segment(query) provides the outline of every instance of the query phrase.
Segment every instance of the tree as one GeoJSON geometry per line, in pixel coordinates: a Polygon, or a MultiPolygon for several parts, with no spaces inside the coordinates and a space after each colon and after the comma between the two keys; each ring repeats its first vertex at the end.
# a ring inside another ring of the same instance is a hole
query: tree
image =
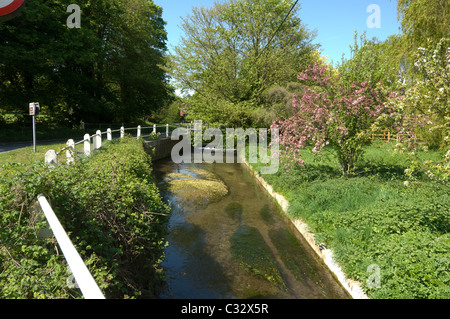
{"type": "Polygon", "coordinates": [[[420,78],[406,90],[405,95],[399,95],[390,100],[390,104],[395,111],[391,117],[397,120],[397,127],[409,127],[401,133],[408,133],[397,145],[399,151],[409,151],[411,156],[410,167],[405,171],[411,179],[416,171],[424,173],[431,179],[443,183],[447,182],[450,176],[450,110],[449,106],[450,98],[450,54],[449,39],[443,38],[437,45],[430,41],[428,46],[419,48],[416,52],[416,57],[415,67],[419,70],[420,78]],[[414,140],[419,136],[425,138],[426,146],[443,150],[443,156],[441,160],[424,160],[419,157],[416,151],[417,145],[414,140]]]}
{"type": "MultiPolygon", "coordinates": [[[[172,76],[181,89],[195,91],[196,98],[191,101],[190,114],[207,117],[210,110],[214,110],[215,106],[219,104],[238,117],[244,116],[248,108],[255,108],[263,103],[265,91],[276,83],[284,84],[288,78],[294,78],[300,64],[309,63],[314,46],[310,43],[314,35],[307,30],[297,15],[299,9],[292,0],[230,0],[223,3],[216,3],[210,8],[194,8],[192,14],[183,19],[182,28],[185,34],[171,59],[172,76]]],[[[225,123],[228,118],[219,114],[217,120],[225,123]]]]}
{"type": "Polygon", "coordinates": [[[81,28],[70,29],[66,24],[68,15],[66,9],[71,4],[71,0],[47,1],[29,1],[20,15],[13,20],[0,24],[0,107],[9,112],[26,113],[28,102],[39,101],[43,107],[43,113],[52,116],[54,122],[70,125],[79,124],[80,120],[97,122],[128,121],[144,116],[163,105],[170,99],[171,93],[167,77],[161,66],[165,64],[166,34],[162,17],[162,9],[149,0],[108,0],[86,1],[80,3],[81,13],[81,28]]]}
{"type": "Polygon", "coordinates": [[[123,12],[120,20],[112,21],[116,25],[109,36],[110,48],[108,64],[109,74],[119,87],[121,103],[116,106],[115,111],[120,119],[124,121],[130,121],[137,118],[142,118],[171,100],[171,89],[168,84],[168,77],[162,67],[166,64],[165,57],[167,35],[164,29],[165,23],[162,18],[162,10],[151,1],[137,0],[123,0],[123,12]]]}
{"type": "Polygon", "coordinates": [[[449,38],[450,34],[450,2],[447,0],[435,0],[431,1],[425,0],[398,0],[397,5],[398,19],[401,24],[402,35],[389,37],[395,41],[391,42],[390,51],[388,57],[392,59],[391,64],[395,61],[402,76],[402,80],[403,84],[411,84],[415,82],[420,75],[415,65],[415,53],[417,48],[427,46],[429,41],[436,44],[443,38],[449,38]]]}
{"type": "Polygon", "coordinates": [[[401,22],[402,31],[409,41],[412,47],[415,49],[420,46],[426,45],[428,39],[430,39],[435,43],[439,42],[440,39],[450,36],[450,2],[447,0],[435,0],[431,1],[427,0],[397,0],[398,17],[401,22]]]}
{"type": "Polygon", "coordinates": [[[400,83],[406,83],[408,79],[410,71],[405,63],[405,55],[403,51],[404,42],[401,36],[390,36],[386,41],[381,42],[374,38],[371,40],[366,40],[365,31],[361,36],[358,44],[358,35],[355,30],[355,38],[354,45],[350,45],[352,56],[349,60],[343,60],[338,69],[341,75],[340,80],[343,85],[348,84],[367,81],[373,85],[381,82],[384,86],[394,90],[400,86],[400,83]]]}
{"type": "Polygon", "coordinates": [[[300,99],[294,96],[293,105],[294,116],[274,123],[272,127],[280,129],[280,134],[281,158],[286,167],[297,163],[301,165],[305,164],[301,157],[301,150],[308,146],[313,146],[312,151],[319,154],[324,147],[328,145],[335,150],[343,174],[347,175],[352,173],[358,159],[363,152],[364,146],[370,143],[370,130],[382,114],[391,112],[383,105],[387,98],[387,92],[371,85],[367,81],[353,83],[349,86],[344,86],[338,82],[339,78],[335,78],[327,65],[321,65],[313,64],[305,72],[298,75],[299,80],[306,83],[309,87],[300,99]]]}

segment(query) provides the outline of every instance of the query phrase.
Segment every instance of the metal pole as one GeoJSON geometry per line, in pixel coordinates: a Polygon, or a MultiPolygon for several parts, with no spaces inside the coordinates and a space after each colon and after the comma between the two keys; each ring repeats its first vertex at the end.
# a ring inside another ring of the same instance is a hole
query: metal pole
{"type": "Polygon", "coordinates": [[[32,119],[33,133],[33,143],[34,151],[36,154],[36,133],[35,128],[36,130],[35,125],[35,115],[32,115],[32,119]]]}

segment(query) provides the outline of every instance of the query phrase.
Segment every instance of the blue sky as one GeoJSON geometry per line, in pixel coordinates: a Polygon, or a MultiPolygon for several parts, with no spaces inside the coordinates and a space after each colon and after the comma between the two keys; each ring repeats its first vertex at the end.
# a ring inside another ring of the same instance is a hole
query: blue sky
{"type": "MultiPolygon", "coordinates": [[[[359,35],[366,29],[368,40],[375,36],[380,40],[385,40],[388,36],[400,33],[397,17],[397,0],[300,0],[301,5],[301,9],[298,14],[310,30],[317,30],[317,36],[314,43],[321,43],[322,54],[328,57],[335,62],[339,62],[343,53],[349,58],[350,52],[349,45],[354,44],[354,31],[357,30],[359,35]],[[380,10],[380,28],[368,28],[367,21],[374,11],[367,12],[367,8],[372,4],[377,5],[380,10]]],[[[163,18],[167,23],[166,29],[168,33],[168,45],[169,49],[178,44],[182,32],[179,27],[181,24],[181,17],[185,17],[191,12],[193,7],[203,6],[208,7],[212,6],[215,0],[153,0],[155,4],[160,5],[163,9],[163,18]]]]}

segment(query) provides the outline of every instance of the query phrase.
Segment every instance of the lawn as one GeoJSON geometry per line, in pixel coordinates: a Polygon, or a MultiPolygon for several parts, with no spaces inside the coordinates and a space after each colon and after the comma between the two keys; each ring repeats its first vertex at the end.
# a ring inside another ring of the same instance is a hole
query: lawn
{"type": "Polygon", "coordinates": [[[3,165],[10,163],[20,163],[24,164],[31,163],[35,161],[40,160],[44,161],[45,155],[46,152],[51,149],[58,151],[66,146],[64,143],[52,143],[54,144],[42,145],[37,144],[36,150],[36,154],[33,147],[27,147],[14,150],[8,152],[0,153],[0,170],[3,165]]]}
{"type": "MultiPolygon", "coordinates": [[[[304,167],[297,167],[286,173],[281,167],[277,174],[262,176],[266,181],[273,186],[276,191],[284,195],[290,203],[289,214],[292,218],[300,218],[309,225],[318,243],[323,243],[333,251],[336,259],[348,277],[360,281],[366,293],[372,298],[450,298],[450,202],[449,187],[431,182],[423,178],[407,186],[403,185],[406,178],[404,171],[407,167],[407,154],[393,153],[393,143],[377,142],[367,149],[364,159],[359,163],[355,176],[343,177],[331,152],[326,156],[318,157],[308,150],[303,151],[303,157],[308,164],[304,167]],[[372,272],[368,271],[370,265],[376,265],[380,268],[381,283],[379,287],[368,288],[367,281],[372,272]]],[[[424,158],[432,159],[438,157],[442,153],[429,151],[420,155],[424,158]]],[[[257,171],[261,164],[252,164],[257,171]]]]}

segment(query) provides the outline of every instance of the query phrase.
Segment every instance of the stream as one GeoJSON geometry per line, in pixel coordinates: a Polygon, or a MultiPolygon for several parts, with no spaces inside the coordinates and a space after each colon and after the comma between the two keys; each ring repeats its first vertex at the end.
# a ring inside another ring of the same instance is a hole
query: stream
{"type": "Polygon", "coordinates": [[[341,299],[350,297],[322,262],[315,254],[292,224],[261,186],[257,183],[243,164],[206,164],[175,164],[169,158],[154,163],[154,174],[162,195],[171,207],[172,212],[168,224],[168,234],[166,238],[169,244],[165,251],[165,259],[162,265],[166,276],[165,285],[159,297],[165,299],[190,299],[201,298],[208,299],[231,298],[316,299],[341,299]]]}

